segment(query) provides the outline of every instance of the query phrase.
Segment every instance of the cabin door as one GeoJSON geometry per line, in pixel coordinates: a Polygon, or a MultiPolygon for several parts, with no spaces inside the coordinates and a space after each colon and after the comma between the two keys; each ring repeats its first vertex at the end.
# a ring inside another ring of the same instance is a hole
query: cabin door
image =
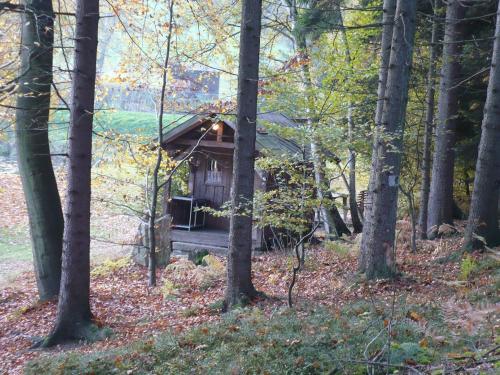
{"type": "MultiPolygon", "coordinates": [[[[230,188],[232,181],[232,155],[210,154],[201,161],[196,173],[194,185],[194,194],[196,198],[204,199],[210,202],[210,206],[215,209],[221,208],[224,203],[230,199],[230,188]]],[[[220,218],[207,215],[207,219],[206,224],[207,228],[229,230],[229,220],[226,218],[220,218]]]]}

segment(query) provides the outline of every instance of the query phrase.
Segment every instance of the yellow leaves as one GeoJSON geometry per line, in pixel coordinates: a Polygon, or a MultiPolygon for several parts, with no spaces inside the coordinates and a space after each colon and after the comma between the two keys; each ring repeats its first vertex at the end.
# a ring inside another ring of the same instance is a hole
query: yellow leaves
{"type": "Polygon", "coordinates": [[[429,344],[427,338],[424,338],[419,341],[419,346],[423,348],[427,348],[429,344]]]}
{"type": "Polygon", "coordinates": [[[163,285],[161,289],[161,294],[162,292],[163,297],[169,297],[175,295],[176,289],[177,289],[174,283],[171,281],[167,279],[165,279],[163,285]]]}
{"type": "Polygon", "coordinates": [[[216,257],[213,255],[209,254],[202,258],[202,264],[204,264],[217,273],[222,272],[226,269],[223,263],[216,257]]]}
{"type": "Polygon", "coordinates": [[[113,273],[130,265],[131,261],[130,257],[125,257],[114,260],[112,259],[107,259],[101,264],[92,269],[91,276],[95,277],[100,276],[105,276],[111,273],[113,273]]]}
{"type": "Polygon", "coordinates": [[[407,313],[407,317],[412,320],[416,322],[419,322],[423,320],[423,317],[421,315],[414,311],[410,311],[407,313]]]}

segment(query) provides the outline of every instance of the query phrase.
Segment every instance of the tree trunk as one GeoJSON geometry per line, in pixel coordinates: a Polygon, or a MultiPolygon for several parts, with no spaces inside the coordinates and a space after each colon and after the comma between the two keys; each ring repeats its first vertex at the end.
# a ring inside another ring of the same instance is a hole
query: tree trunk
{"type": "Polygon", "coordinates": [[[227,288],[225,294],[225,308],[229,309],[237,304],[242,303],[255,297],[257,292],[252,282],[251,267],[253,202],[254,190],[254,167],[259,67],[261,20],[262,4],[261,0],[242,0],[242,7],[238,80],[237,109],[237,119],[235,133],[235,141],[231,198],[231,210],[229,242],[229,250],[227,266],[227,288]]]}
{"type": "MultiPolygon", "coordinates": [[[[370,232],[373,220],[371,212],[371,205],[374,187],[372,185],[375,180],[375,174],[377,159],[376,147],[378,140],[378,131],[381,122],[387,79],[394,23],[394,17],[396,9],[396,0],[384,0],[383,7],[383,27],[381,39],[381,61],[380,65],[378,86],[377,93],[377,103],[375,115],[375,128],[373,138],[372,160],[370,181],[367,193],[367,204],[364,209],[364,221],[363,232],[370,232]]],[[[366,268],[366,255],[364,251],[368,246],[362,242],[369,238],[363,235],[360,250],[358,268],[360,272],[364,272],[366,268]]]]}
{"type": "Polygon", "coordinates": [[[430,50],[428,74],[427,80],[426,113],[423,156],[422,171],[422,183],[420,195],[419,228],[419,234],[421,239],[427,239],[428,202],[429,201],[431,162],[431,152],[434,116],[435,96],[435,78],[437,51],[437,43],[438,25],[437,18],[438,0],[434,0],[433,9],[434,7],[434,15],[432,23],[432,29],[430,50]]]}
{"type": "Polygon", "coordinates": [[[164,105],[165,99],[168,69],[171,46],[171,41],[173,25],[174,0],[170,0],[169,5],[169,24],[167,40],[166,55],[163,68],[162,81],[162,85],[160,97],[160,107],[158,125],[158,145],[156,162],[153,174],[153,178],[151,196],[151,200],[149,216],[149,251],[148,274],[148,282],[151,287],[156,286],[156,275],[157,261],[156,250],[157,246],[156,241],[156,214],[158,203],[158,198],[161,187],[159,183],[159,174],[162,162],[163,128],[164,105]]]}
{"type": "MultiPolygon", "coordinates": [[[[338,239],[338,234],[335,228],[335,222],[331,212],[323,203],[328,194],[326,193],[329,188],[329,184],[324,173],[324,163],[320,151],[319,143],[314,134],[315,120],[314,116],[315,110],[315,106],[314,99],[311,94],[313,87],[310,70],[310,57],[308,53],[307,43],[305,35],[298,35],[298,33],[292,33],[295,44],[302,60],[301,71],[304,94],[307,99],[307,110],[308,114],[307,123],[308,128],[313,132],[311,143],[311,157],[313,164],[316,193],[321,204],[318,210],[320,221],[322,221],[324,230],[327,238],[332,239],[338,239]]],[[[296,2],[287,2],[294,29],[297,21],[298,14],[298,10],[296,2]]]]}
{"type": "Polygon", "coordinates": [[[338,239],[338,234],[336,230],[333,217],[330,211],[326,207],[324,203],[326,197],[325,191],[327,188],[326,178],[324,172],[324,163],[321,157],[318,147],[317,142],[313,140],[311,143],[311,153],[313,164],[316,191],[317,197],[320,202],[319,212],[320,220],[323,224],[324,231],[327,238],[333,240],[338,239]]]}
{"type": "Polygon", "coordinates": [[[405,191],[400,185],[400,189],[403,195],[406,197],[408,205],[408,211],[410,218],[412,232],[411,235],[411,250],[414,254],[417,250],[416,237],[417,237],[416,222],[414,199],[413,191],[411,190],[405,191]]]}
{"type": "Polygon", "coordinates": [[[16,123],[16,138],[18,153],[18,164],[28,211],[36,279],[40,300],[46,300],[58,295],[61,275],[62,241],[64,222],[60,198],[51,160],[48,133],[48,124],[52,78],[53,46],[54,36],[53,32],[54,16],[51,0],[31,0],[23,3],[30,10],[22,13],[21,68],[17,100],[16,123]]]}
{"type": "Polygon", "coordinates": [[[460,88],[458,84],[460,77],[460,57],[462,49],[462,43],[458,42],[462,39],[462,28],[461,21],[464,17],[465,9],[460,0],[450,0],[447,5],[442,68],[441,72],[440,89],[438,104],[438,120],[436,135],[428,208],[427,233],[429,238],[435,238],[440,225],[444,223],[453,224],[453,192],[454,162],[455,158],[454,151],[456,126],[458,111],[458,95],[460,88]]]}
{"type": "MultiPolygon", "coordinates": [[[[357,196],[356,189],[356,153],[352,145],[353,144],[355,127],[353,116],[353,107],[351,99],[349,97],[347,119],[348,124],[349,152],[348,158],[349,174],[349,183],[348,187],[349,193],[349,204],[351,215],[351,219],[353,227],[354,233],[361,233],[363,229],[363,225],[361,221],[356,200],[357,196]]],[[[339,18],[340,29],[341,35],[345,49],[345,56],[346,64],[352,73],[352,64],[349,45],[346,32],[343,21],[342,11],[340,7],[340,3],[337,3],[339,18]]]]}
{"type": "Polygon", "coordinates": [[[331,209],[332,215],[337,233],[340,238],[343,234],[349,236],[352,234],[342,218],[338,209],[334,204],[331,209]]]}
{"type": "Polygon", "coordinates": [[[399,179],[405,116],[408,93],[408,86],[412,57],[415,29],[416,4],[412,1],[398,0],[397,5],[387,80],[382,117],[378,132],[377,142],[375,150],[377,159],[374,181],[369,184],[373,187],[371,214],[367,220],[371,220],[370,230],[363,232],[362,250],[366,257],[366,275],[368,279],[392,276],[395,271],[394,247],[399,179]]]}
{"type": "Polygon", "coordinates": [[[484,116],[482,124],[482,131],[477,162],[469,217],[465,235],[465,245],[470,249],[485,246],[497,246],[500,242],[500,232],[498,224],[498,205],[500,185],[500,69],[500,3],[497,15],[494,44],[484,116]],[[483,242],[478,236],[484,238],[483,242]]]}
{"type": "Polygon", "coordinates": [[[69,159],[67,197],[65,214],[66,220],[64,239],[61,286],[55,327],[42,345],[51,346],[67,341],[87,339],[95,337],[96,329],[93,325],[89,301],[90,287],[90,218],[91,184],[92,132],[94,105],[97,42],[99,11],[99,0],[79,0],[77,4],[76,17],[74,69],[72,88],[72,96],[69,144],[69,159]]]}

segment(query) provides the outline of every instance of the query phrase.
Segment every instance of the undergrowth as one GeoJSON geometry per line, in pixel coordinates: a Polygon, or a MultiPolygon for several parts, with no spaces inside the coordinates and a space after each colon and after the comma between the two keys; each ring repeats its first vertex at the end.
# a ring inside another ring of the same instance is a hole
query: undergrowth
{"type": "Polygon", "coordinates": [[[100,264],[94,267],[91,272],[91,276],[95,277],[100,276],[105,276],[109,274],[113,273],[128,266],[131,262],[130,257],[122,257],[124,258],[112,259],[107,259],[100,264]]]}
{"type": "Polygon", "coordinates": [[[466,340],[456,338],[450,332],[437,306],[417,307],[405,305],[404,301],[395,301],[394,307],[386,305],[377,306],[366,302],[355,303],[336,315],[321,308],[302,311],[278,308],[269,317],[256,307],[237,310],[223,317],[220,322],[204,325],[179,335],[164,334],[114,350],[84,355],[75,353],[42,359],[29,363],[26,369],[26,374],[110,374],[279,374],[347,374],[386,373],[388,360],[390,373],[405,373],[413,367],[425,372],[429,364],[441,363],[471,353],[479,358],[493,342],[470,335],[466,340]],[[477,347],[479,341],[485,347],[477,347]]]}

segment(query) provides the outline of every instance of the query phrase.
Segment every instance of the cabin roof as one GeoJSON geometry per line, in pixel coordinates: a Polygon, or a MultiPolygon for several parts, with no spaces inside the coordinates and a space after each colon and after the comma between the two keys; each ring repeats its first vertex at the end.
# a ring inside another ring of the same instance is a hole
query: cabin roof
{"type": "MultiPolygon", "coordinates": [[[[270,112],[266,113],[258,114],[257,119],[256,148],[259,153],[269,153],[275,156],[289,156],[302,157],[303,149],[293,140],[284,138],[273,132],[267,129],[266,125],[289,128],[299,128],[298,124],[283,114],[278,112],[270,112]]],[[[201,114],[194,116],[183,122],[169,125],[164,131],[163,138],[163,143],[165,146],[175,142],[175,140],[183,135],[215,118],[215,116],[210,114],[201,114]]],[[[236,125],[231,120],[223,118],[222,121],[234,130],[236,125]]]]}

